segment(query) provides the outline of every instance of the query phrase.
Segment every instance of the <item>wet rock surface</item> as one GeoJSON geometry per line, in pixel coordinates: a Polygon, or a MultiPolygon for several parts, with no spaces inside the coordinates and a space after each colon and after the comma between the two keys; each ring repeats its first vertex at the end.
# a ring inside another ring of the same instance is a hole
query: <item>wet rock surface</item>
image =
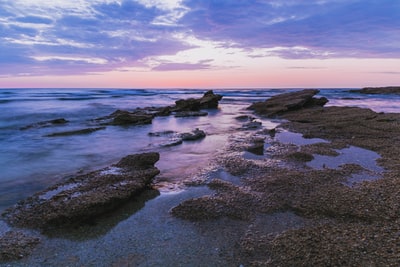
{"type": "Polygon", "coordinates": [[[38,228],[57,227],[65,225],[74,224],[90,219],[114,208],[147,188],[159,171],[154,165],[159,159],[159,153],[144,153],[131,155],[122,158],[118,163],[106,168],[86,174],[77,176],[69,179],[65,182],[57,184],[43,191],[38,193],[8,209],[2,215],[3,219],[13,226],[33,228],[38,228]]]}
{"type": "Polygon", "coordinates": [[[47,137],[54,137],[65,136],[78,135],[89,134],[97,131],[106,129],[106,127],[96,127],[92,128],[88,128],[76,130],[60,132],[52,133],[44,136],[47,137]]]}
{"type": "MultiPolygon", "coordinates": [[[[221,167],[231,174],[240,177],[242,184],[238,186],[226,181],[214,180],[207,185],[214,190],[213,194],[185,201],[170,211],[174,216],[193,221],[216,220],[227,218],[248,222],[248,228],[239,243],[235,256],[240,264],[248,266],[396,266],[400,263],[399,234],[400,206],[400,192],[398,156],[400,152],[400,139],[396,137],[400,131],[400,114],[376,113],[368,109],[348,107],[322,107],[318,105],[311,108],[302,108],[294,110],[286,107],[283,112],[277,109],[272,113],[269,109],[262,114],[279,114],[288,122],[283,122],[280,126],[303,134],[304,138],[322,138],[329,141],[315,144],[284,144],[277,141],[270,141],[271,146],[265,149],[265,157],[254,160],[244,159],[239,152],[244,150],[250,141],[235,136],[233,144],[218,160],[221,167]],[[379,173],[380,179],[358,183],[354,186],[348,186],[345,182],[354,175],[367,176],[369,171],[362,163],[343,164],[335,168],[312,169],[307,164],[315,154],[337,156],[339,150],[354,146],[378,152],[381,156],[377,163],[386,168],[379,173]],[[265,230],[255,219],[262,215],[272,216],[283,212],[296,214],[298,223],[279,231],[265,230]]],[[[266,133],[265,138],[274,138],[266,133]]],[[[237,119],[242,122],[248,119],[244,118],[237,119]]]]}
{"type": "Polygon", "coordinates": [[[0,236],[0,263],[3,262],[17,260],[27,256],[31,254],[32,250],[39,244],[40,238],[26,234],[20,231],[9,231],[0,236]]]}
{"type": "Polygon", "coordinates": [[[325,97],[315,98],[314,96],[319,93],[319,90],[313,89],[307,89],[300,91],[293,92],[277,95],[272,97],[263,102],[257,102],[248,107],[248,109],[252,110],[256,113],[268,117],[272,117],[283,114],[290,111],[297,110],[305,108],[309,108],[317,106],[321,106],[325,105],[328,101],[325,97]]]}

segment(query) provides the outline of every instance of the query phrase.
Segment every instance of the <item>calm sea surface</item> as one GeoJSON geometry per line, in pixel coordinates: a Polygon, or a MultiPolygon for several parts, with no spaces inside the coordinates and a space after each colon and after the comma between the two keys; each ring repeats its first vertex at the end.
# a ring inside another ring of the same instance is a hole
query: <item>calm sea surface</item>
{"type": "MultiPolygon", "coordinates": [[[[113,125],[90,134],[56,137],[45,137],[50,133],[94,127],[93,119],[108,115],[118,109],[131,110],[140,107],[173,105],[176,100],[202,96],[205,90],[188,90],[56,89],[0,89],[0,212],[19,201],[51,185],[77,173],[82,173],[108,166],[129,154],[156,150],[162,156],[156,166],[162,171],[156,185],[161,192],[159,196],[149,196],[147,203],[129,203],[115,214],[95,226],[79,229],[74,232],[58,233],[53,236],[42,237],[42,243],[30,257],[12,264],[12,266],[127,266],[127,262],[139,266],[202,266],[205,260],[211,266],[228,266],[229,262],[221,262],[220,248],[231,251],[229,246],[234,238],[233,233],[241,233],[234,228],[241,224],[237,222],[230,226],[228,221],[224,228],[227,232],[213,232],[213,221],[204,226],[207,231],[199,232],[200,226],[171,217],[169,210],[184,200],[209,193],[208,187],[193,187],[187,190],[179,190],[182,181],[211,164],[213,159],[223,147],[229,137],[237,132],[238,122],[235,117],[242,114],[251,114],[246,108],[253,102],[264,100],[274,95],[292,90],[262,90],[217,90],[213,92],[224,95],[218,110],[210,111],[208,116],[192,118],[156,117],[150,125],[122,127],[113,125]],[[202,140],[171,147],[160,146],[169,137],[151,137],[147,133],[170,130],[181,132],[191,131],[196,128],[204,130],[208,136],[202,140]],[[29,125],[62,117],[70,122],[59,126],[23,128],[29,125]]],[[[345,89],[322,89],[319,95],[327,97],[330,101],[327,105],[364,107],[379,112],[400,112],[400,96],[386,95],[365,95],[350,93],[345,89]]],[[[278,126],[279,121],[262,119],[264,127],[271,128],[278,126]]],[[[265,220],[279,224],[280,217],[288,215],[280,214],[265,220]]],[[[299,138],[297,134],[281,135],[282,142],[289,138],[299,138]]],[[[0,220],[0,235],[9,228],[0,220]]]]}

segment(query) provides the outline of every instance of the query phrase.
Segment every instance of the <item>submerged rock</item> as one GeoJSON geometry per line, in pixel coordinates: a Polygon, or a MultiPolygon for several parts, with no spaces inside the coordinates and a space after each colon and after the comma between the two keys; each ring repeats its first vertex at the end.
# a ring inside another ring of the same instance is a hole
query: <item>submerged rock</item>
{"type": "Polygon", "coordinates": [[[313,89],[307,89],[305,90],[299,91],[281,94],[272,97],[263,102],[257,102],[252,104],[248,109],[253,110],[258,114],[269,117],[272,117],[283,114],[290,111],[313,107],[318,106],[323,106],[329,101],[324,97],[318,98],[314,98],[315,95],[319,93],[319,90],[313,89]]]}
{"type": "Polygon", "coordinates": [[[118,163],[106,168],[85,174],[76,176],[42,191],[6,210],[2,215],[9,224],[15,226],[35,228],[45,228],[51,226],[58,226],[68,224],[74,224],[91,219],[96,216],[113,209],[121,203],[146,189],[159,171],[154,165],[159,159],[159,153],[144,153],[140,154],[129,155],[121,159],[118,163]]]}
{"type": "Polygon", "coordinates": [[[0,236],[0,262],[16,260],[20,259],[27,256],[31,254],[32,250],[39,244],[40,238],[28,235],[22,232],[18,231],[7,231],[4,235],[0,236]]]}
{"type": "Polygon", "coordinates": [[[97,131],[106,129],[106,127],[98,127],[94,128],[88,128],[76,130],[60,132],[53,133],[51,134],[45,135],[45,137],[52,137],[65,136],[76,135],[89,134],[94,132],[97,131]]]}
{"type": "Polygon", "coordinates": [[[57,119],[56,119],[45,121],[34,123],[20,128],[20,130],[25,130],[33,128],[50,127],[48,126],[60,125],[68,123],[68,120],[67,120],[63,118],[59,118],[57,119]]]}

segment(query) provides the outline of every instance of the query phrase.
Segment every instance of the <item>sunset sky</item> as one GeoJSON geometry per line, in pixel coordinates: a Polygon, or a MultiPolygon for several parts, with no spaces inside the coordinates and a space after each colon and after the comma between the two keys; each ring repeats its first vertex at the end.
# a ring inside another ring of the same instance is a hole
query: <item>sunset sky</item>
{"type": "Polygon", "coordinates": [[[215,88],[352,87],[400,85],[400,0],[137,0],[0,0],[0,88],[30,87],[131,88],[215,88]]]}

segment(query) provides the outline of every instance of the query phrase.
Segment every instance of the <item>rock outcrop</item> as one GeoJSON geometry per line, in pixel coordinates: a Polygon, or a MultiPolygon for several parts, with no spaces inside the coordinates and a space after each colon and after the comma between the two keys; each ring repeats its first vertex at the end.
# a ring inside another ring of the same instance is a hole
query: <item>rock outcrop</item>
{"type": "Polygon", "coordinates": [[[248,109],[253,110],[258,114],[268,117],[272,117],[283,114],[290,111],[319,106],[324,106],[328,101],[325,97],[315,98],[314,96],[319,93],[319,90],[313,89],[308,89],[300,91],[292,92],[277,95],[270,98],[265,101],[253,103],[248,109]]]}
{"type": "Polygon", "coordinates": [[[400,94],[400,86],[389,86],[387,87],[366,87],[359,90],[351,90],[349,91],[355,93],[370,94],[400,94]]]}
{"type": "Polygon", "coordinates": [[[12,226],[35,228],[55,227],[68,224],[74,224],[88,220],[112,209],[137,194],[146,189],[159,171],[154,165],[159,159],[159,153],[144,153],[140,154],[129,155],[121,159],[118,163],[106,168],[89,173],[71,178],[65,182],[57,184],[41,192],[40,192],[8,209],[2,215],[5,220],[12,226]]]}
{"type": "Polygon", "coordinates": [[[214,109],[218,108],[218,104],[221,99],[222,99],[222,95],[216,94],[211,90],[209,90],[200,98],[193,98],[177,100],[175,103],[176,104],[174,108],[172,109],[176,112],[189,111],[198,111],[201,109],[214,109]]]}

